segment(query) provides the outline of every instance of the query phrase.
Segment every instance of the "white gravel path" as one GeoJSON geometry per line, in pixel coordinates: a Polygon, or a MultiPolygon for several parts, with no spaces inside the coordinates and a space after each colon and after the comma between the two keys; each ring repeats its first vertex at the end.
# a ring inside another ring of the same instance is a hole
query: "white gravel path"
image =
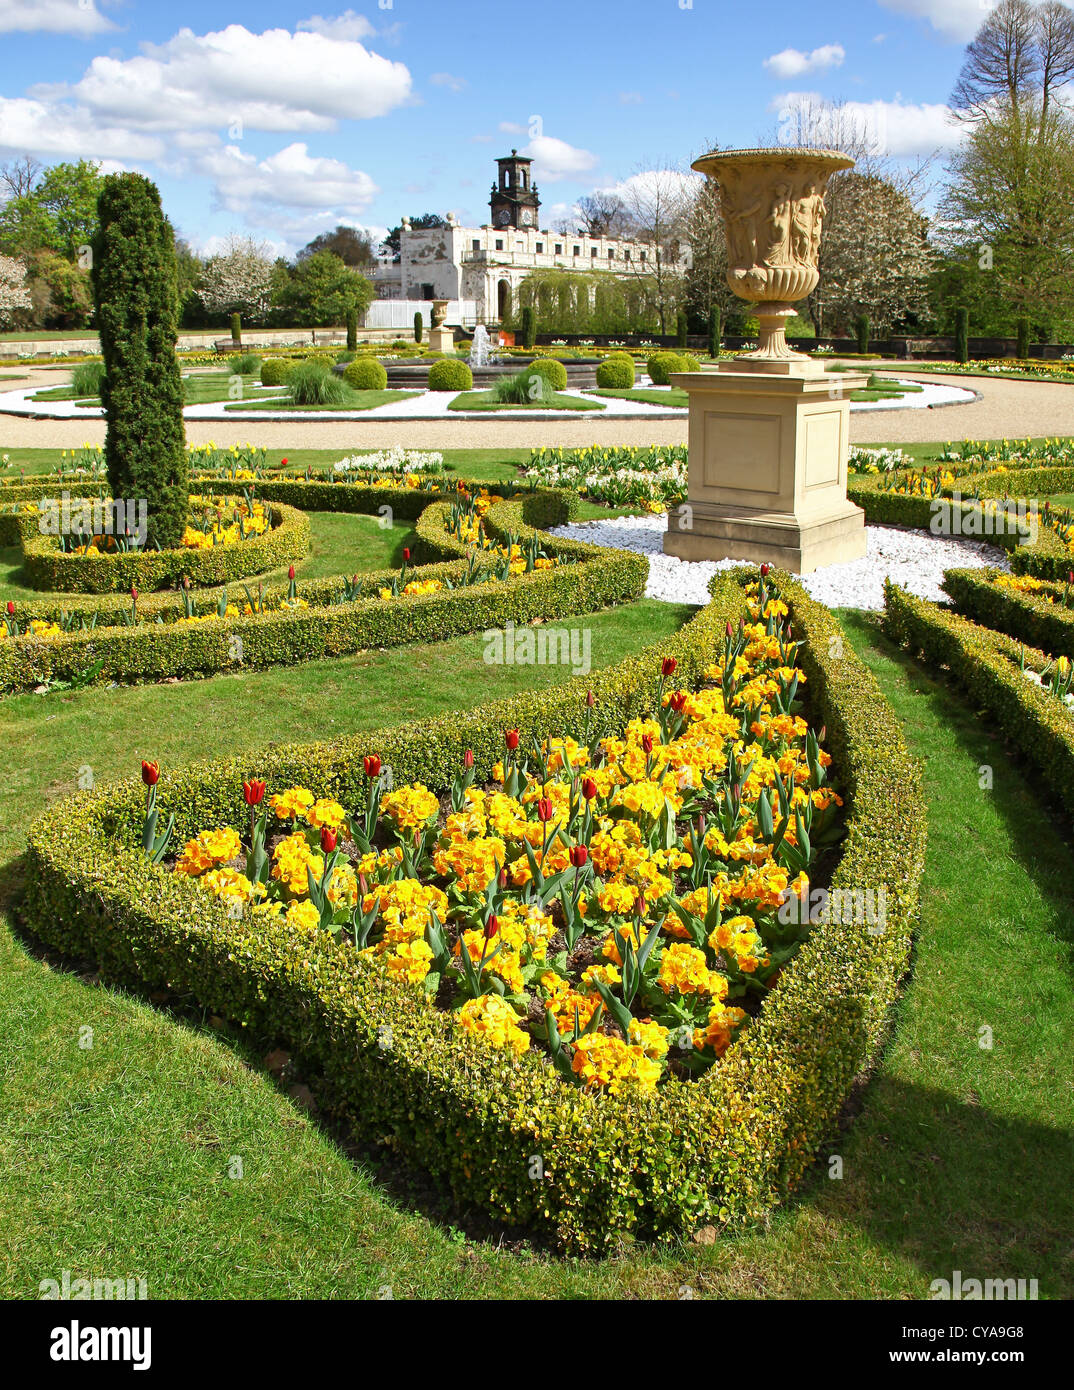
{"type": "MultiPolygon", "coordinates": [[[[940,586],[945,569],[955,567],[1010,569],[1009,560],[1005,551],[973,539],[936,537],[921,531],[878,526],[867,526],[867,556],[851,562],[828,566],[801,578],[809,594],[830,607],[850,607],[874,610],[883,609],[883,581],[888,577],[917,596],[935,601],[947,598],[940,586]]],[[[552,533],[593,544],[632,550],[648,556],[650,564],[645,596],[667,602],[702,604],[708,601],[708,582],[718,570],[732,568],[744,560],[688,561],[662,553],[662,540],[667,524],[665,516],[648,516],[569,524],[553,529],[552,533]]]]}

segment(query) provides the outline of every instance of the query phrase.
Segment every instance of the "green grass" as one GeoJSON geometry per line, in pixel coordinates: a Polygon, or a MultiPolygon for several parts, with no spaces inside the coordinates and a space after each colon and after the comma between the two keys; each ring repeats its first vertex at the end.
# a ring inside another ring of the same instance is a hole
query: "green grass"
{"type": "Polygon", "coordinates": [[[672,387],[668,390],[641,388],[600,388],[591,393],[599,396],[638,401],[670,408],[687,409],[689,399],[686,390],[672,387]]]}
{"type": "MultiPolygon", "coordinates": [[[[147,1276],[150,1297],[370,1297],[388,1285],[396,1298],[679,1298],[684,1285],[698,1298],[927,1298],[930,1280],[949,1275],[1038,1278],[1042,1298],[1074,1295],[1074,1197],[1069,1180],[1074,1099],[1069,1081],[1072,927],[1068,904],[1074,852],[993,732],[947,690],[882,641],[865,618],[850,616],[848,636],[878,676],[923,764],[930,809],[930,842],[914,971],[889,1048],[837,1148],[844,1176],[835,1182],[819,1164],[795,1201],[749,1235],[661,1251],[639,1247],[598,1263],[567,1262],[466,1239],[395,1196],[364,1161],[352,1161],[259,1071],[248,1039],[195,1020],[178,1021],[144,1003],[44,965],[9,934],[0,935],[0,1062],[5,1068],[0,1148],[6,1179],[0,1198],[0,1294],[35,1297],[38,1281],[68,1267],[77,1274],[147,1276]],[[232,1154],[244,1158],[244,1178],[226,1176],[232,1154]],[[993,1050],[977,1047],[983,1024],[993,1029],[993,1050]],[[79,1028],[93,1028],[93,1049],[78,1048],[79,1028]],[[995,770],[992,790],[979,786],[983,763],[995,770]]],[[[0,853],[17,854],[29,819],[53,796],[69,791],[87,761],[100,780],[128,772],[149,755],[170,763],[305,736],[325,736],[430,716],[552,676],[549,668],[487,668],[477,638],[185,685],[14,698],[0,703],[9,764],[0,853]]],[[[593,619],[595,659],[603,661],[674,628],[683,613],[640,603],[593,619]]]]}
{"type": "MultiPolygon", "coordinates": [[[[189,405],[227,402],[232,399],[230,394],[233,375],[230,371],[187,374],[183,376],[184,404],[189,405]]],[[[88,407],[100,407],[100,397],[87,397],[76,391],[72,384],[58,387],[45,388],[35,394],[31,399],[42,402],[70,400],[77,400],[80,405],[88,407]]],[[[240,377],[243,393],[250,392],[262,397],[269,395],[277,396],[282,392],[286,396],[286,388],[266,388],[261,386],[259,376],[250,373],[240,377]]]]}
{"type": "Polygon", "coordinates": [[[246,412],[276,410],[315,412],[351,410],[367,410],[382,405],[409,399],[422,393],[402,390],[367,390],[357,391],[348,387],[346,397],[337,404],[321,405],[298,405],[286,394],[280,399],[232,403],[224,408],[229,412],[246,412]]]}
{"type": "MultiPolygon", "coordinates": [[[[350,514],[309,512],[312,552],[295,566],[298,581],[322,577],[341,576],[401,565],[403,548],[412,540],[412,529],[404,524],[382,530],[376,517],[350,514]]],[[[20,601],[57,596],[26,586],[21,580],[21,552],[16,547],[0,548],[0,599],[20,601]]],[[[266,579],[280,579],[288,568],[284,566],[267,574],[266,579]]],[[[242,595],[242,582],[230,586],[235,595],[242,595]]],[[[245,582],[252,588],[257,579],[250,579],[245,582]]]]}
{"type": "Polygon", "coordinates": [[[465,391],[454,398],[448,405],[448,410],[499,411],[557,410],[574,411],[593,411],[604,409],[599,403],[585,400],[556,391],[529,404],[521,404],[497,401],[493,391],[465,391]]]}

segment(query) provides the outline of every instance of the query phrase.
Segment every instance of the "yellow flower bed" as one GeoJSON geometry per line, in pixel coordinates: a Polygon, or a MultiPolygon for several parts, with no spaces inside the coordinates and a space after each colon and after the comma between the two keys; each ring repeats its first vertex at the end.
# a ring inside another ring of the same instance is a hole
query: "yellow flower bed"
{"type": "Polygon", "coordinates": [[[252,816],[245,844],[232,829],[204,831],[184,847],[174,867],[243,914],[282,916],[303,930],[329,932],[454,1016],[458,1029],[513,1055],[539,1048],[570,1081],[591,1092],[651,1091],[669,1076],[695,1076],[715,1063],[750,1020],[809,930],[809,917],[786,909],[808,898],[812,860],[839,835],[840,796],[826,781],[830,758],[800,712],[801,671],[784,604],[765,577],[745,591],[748,611],[697,690],[674,685],[675,660],[663,662],[658,715],[631,719],[620,736],[585,740],[554,736],[526,749],[514,729],[504,732],[504,755],[486,786],[474,786],[470,757],[443,800],[418,781],[394,787],[376,754],[365,759],[370,798],[361,817],[297,784],[267,795],[264,782],[243,785],[252,816]]]}

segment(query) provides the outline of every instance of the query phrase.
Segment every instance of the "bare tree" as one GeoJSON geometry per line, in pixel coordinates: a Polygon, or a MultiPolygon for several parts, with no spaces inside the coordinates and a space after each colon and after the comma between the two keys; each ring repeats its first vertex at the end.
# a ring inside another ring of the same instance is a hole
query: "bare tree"
{"type": "Polygon", "coordinates": [[[957,120],[973,123],[996,120],[998,113],[1011,112],[1017,119],[1027,107],[1046,126],[1052,104],[1061,98],[1063,86],[1074,72],[1074,15],[1069,8],[1055,0],[1036,7],[1027,0],[1000,0],[967,48],[965,59],[950,100],[957,120]]]}
{"type": "Polygon", "coordinates": [[[661,333],[666,333],[684,297],[686,272],[691,261],[688,235],[690,210],[700,181],[669,163],[661,167],[639,170],[620,186],[619,194],[632,228],[632,238],[645,248],[646,258],[625,263],[632,274],[646,279],[659,317],[661,333]]]}
{"type": "Polygon", "coordinates": [[[31,193],[36,185],[43,168],[42,164],[30,155],[24,155],[11,162],[0,166],[0,183],[5,191],[4,199],[26,197],[31,193]]]}
{"type": "Polygon", "coordinates": [[[626,237],[632,234],[629,215],[621,197],[613,192],[598,190],[579,199],[577,206],[579,216],[576,230],[593,237],[626,237]]]}

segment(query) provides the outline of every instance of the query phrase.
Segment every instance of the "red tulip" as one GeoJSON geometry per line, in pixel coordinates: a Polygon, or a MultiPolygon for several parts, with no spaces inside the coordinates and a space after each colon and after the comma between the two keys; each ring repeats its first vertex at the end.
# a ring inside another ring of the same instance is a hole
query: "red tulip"
{"type": "Polygon", "coordinates": [[[359,577],[356,572],[352,577],[352,586],[357,586],[359,577]]]}
{"type": "Polygon", "coordinates": [[[381,759],[376,755],[366,755],[364,758],[364,770],[367,777],[372,780],[379,776],[381,769],[381,759]]]}
{"type": "Polygon", "coordinates": [[[322,850],[326,855],[332,852],[336,849],[338,839],[338,835],[336,831],[324,825],[321,829],[320,841],[322,850]]]}
{"type": "Polygon", "coordinates": [[[466,770],[472,769],[474,765],[474,755],[472,749],[467,749],[464,754],[463,763],[466,770]]]}
{"type": "Polygon", "coordinates": [[[252,779],[243,782],[243,793],[246,804],[251,807],[259,805],[263,801],[266,790],[266,783],[262,780],[252,779]]]}
{"type": "Polygon", "coordinates": [[[570,847],[569,856],[571,865],[577,869],[584,867],[588,860],[588,850],[584,843],[570,847]]]}
{"type": "Polygon", "coordinates": [[[136,602],[138,597],[138,591],[134,585],[132,584],[130,591],[132,601],[136,602]]]}
{"type": "Polygon", "coordinates": [[[489,917],[485,926],[484,933],[485,939],[488,941],[492,940],[497,934],[499,929],[499,924],[498,917],[494,914],[489,917]]]}
{"type": "Polygon", "coordinates": [[[645,897],[643,893],[639,891],[635,900],[634,909],[636,914],[639,918],[644,916],[647,910],[647,906],[645,897]]]}
{"type": "Polygon", "coordinates": [[[586,700],[586,704],[589,708],[593,708],[595,705],[595,698],[591,689],[587,691],[586,700]]]}
{"type": "Polygon", "coordinates": [[[670,657],[664,657],[661,668],[662,676],[666,678],[674,674],[678,664],[677,659],[670,657]]]}
{"type": "Polygon", "coordinates": [[[158,782],[159,776],[159,763],[153,762],[147,762],[143,760],[141,764],[141,775],[143,782],[146,786],[154,786],[158,782]]]}
{"type": "Polygon", "coordinates": [[[546,823],[552,819],[555,810],[553,802],[548,797],[541,797],[537,803],[537,810],[538,818],[542,823],[546,823]]]}
{"type": "Polygon", "coordinates": [[[288,579],[292,581],[296,578],[296,573],[295,566],[291,564],[288,571],[288,579]]]}
{"type": "Polygon", "coordinates": [[[184,575],[182,579],[181,584],[183,590],[189,590],[190,586],[190,582],[188,577],[184,575]]]}
{"type": "Polygon", "coordinates": [[[648,755],[652,753],[654,744],[653,738],[651,734],[646,734],[642,736],[641,743],[644,752],[648,755]]]}
{"type": "Polygon", "coordinates": [[[520,740],[520,736],[517,729],[513,729],[505,732],[505,742],[508,750],[513,751],[518,748],[520,740]]]}
{"type": "Polygon", "coordinates": [[[685,706],[687,696],[685,692],[681,691],[677,691],[671,695],[669,702],[670,708],[677,714],[681,714],[685,706]]]}
{"type": "Polygon", "coordinates": [[[289,460],[285,457],[281,459],[281,466],[286,466],[289,460]]]}
{"type": "Polygon", "coordinates": [[[732,624],[729,619],[726,624],[725,631],[727,638],[731,638],[733,635],[733,631],[732,624]]]}
{"type": "Polygon", "coordinates": [[[14,616],[15,612],[15,603],[9,600],[6,605],[7,609],[8,616],[14,616]]]}
{"type": "Polygon", "coordinates": [[[593,779],[586,777],[582,782],[582,791],[583,797],[587,800],[594,800],[598,794],[598,789],[597,785],[593,779]]]}
{"type": "Polygon", "coordinates": [[[409,563],[411,559],[411,552],[410,548],[404,548],[403,553],[403,557],[404,563],[409,563]]]}
{"type": "Polygon", "coordinates": [[[770,564],[765,563],[760,566],[760,573],[762,577],[767,577],[770,571],[770,564]]]}

